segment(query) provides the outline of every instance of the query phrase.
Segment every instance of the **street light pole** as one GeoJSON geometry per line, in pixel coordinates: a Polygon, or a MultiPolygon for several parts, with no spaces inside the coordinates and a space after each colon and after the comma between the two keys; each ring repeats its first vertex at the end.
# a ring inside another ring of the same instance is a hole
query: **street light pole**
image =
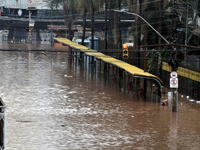
{"type": "Polygon", "coordinates": [[[167,44],[169,44],[171,43],[167,41],[160,33],[147,22],[144,18],[139,15],[135,13],[128,12],[123,10],[114,10],[114,11],[128,14],[134,15],[140,18],[148,25],[162,38],[167,44]]]}

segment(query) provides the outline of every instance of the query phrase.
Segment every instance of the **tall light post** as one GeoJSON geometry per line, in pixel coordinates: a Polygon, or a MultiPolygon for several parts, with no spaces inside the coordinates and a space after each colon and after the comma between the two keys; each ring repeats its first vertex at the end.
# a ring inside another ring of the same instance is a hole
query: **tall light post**
{"type": "Polygon", "coordinates": [[[167,44],[169,44],[171,43],[167,41],[160,33],[147,22],[144,18],[139,15],[135,13],[129,12],[122,10],[115,10],[113,11],[124,13],[133,15],[139,17],[141,19],[155,31],[167,44]]]}

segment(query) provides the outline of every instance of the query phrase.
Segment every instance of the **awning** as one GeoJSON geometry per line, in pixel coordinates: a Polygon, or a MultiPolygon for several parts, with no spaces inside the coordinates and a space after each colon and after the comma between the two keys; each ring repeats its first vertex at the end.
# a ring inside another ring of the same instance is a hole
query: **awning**
{"type": "Polygon", "coordinates": [[[92,50],[86,47],[75,43],[65,38],[55,38],[53,39],[75,49],[79,50],[83,52],[87,55],[90,56],[94,56],[94,57],[103,61],[107,63],[109,63],[118,67],[125,70],[127,72],[138,78],[138,77],[152,79],[157,80],[155,81],[159,82],[159,85],[161,85],[163,84],[162,80],[158,77],[154,75],[147,72],[143,72],[145,71],[133,65],[131,65],[125,62],[114,58],[110,56],[104,54],[95,50],[92,50]]]}

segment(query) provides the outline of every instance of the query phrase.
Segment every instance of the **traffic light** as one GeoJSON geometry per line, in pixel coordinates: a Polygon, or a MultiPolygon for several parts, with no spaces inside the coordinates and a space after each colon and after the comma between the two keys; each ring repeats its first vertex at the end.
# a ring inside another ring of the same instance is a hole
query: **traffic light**
{"type": "Polygon", "coordinates": [[[128,45],[127,44],[123,44],[123,59],[128,59],[129,57],[128,52],[129,54],[128,49],[128,45]]]}

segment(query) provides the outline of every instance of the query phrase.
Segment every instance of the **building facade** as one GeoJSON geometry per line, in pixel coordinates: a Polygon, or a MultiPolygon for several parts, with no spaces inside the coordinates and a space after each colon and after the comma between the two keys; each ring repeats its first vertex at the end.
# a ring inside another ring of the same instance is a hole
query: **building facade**
{"type": "MultiPolygon", "coordinates": [[[[41,12],[50,11],[50,7],[48,5],[48,1],[46,0],[0,0],[1,15],[4,16],[18,17],[16,16],[24,17],[28,17],[28,10],[30,10],[31,9],[33,17],[41,16],[41,12]]],[[[44,15],[41,17],[45,17],[44,15]]],[[[44,12],[43,14],[45,14],[44,12]]]]}

